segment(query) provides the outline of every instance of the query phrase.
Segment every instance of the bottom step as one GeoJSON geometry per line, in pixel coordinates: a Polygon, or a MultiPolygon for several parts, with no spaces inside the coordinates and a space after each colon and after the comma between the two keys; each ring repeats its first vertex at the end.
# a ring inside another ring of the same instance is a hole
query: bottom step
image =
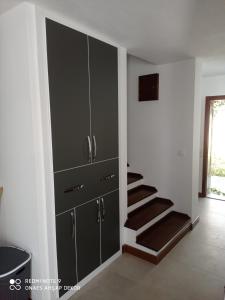
{"type": "Polygon", "coordinates": [[[148,249],[138,244],[134,245],[136,244],[131,245],[127,244],[123,245],[123,253],[128,253],[135,256],[145,260],[156,265],[175,247],[178,243],[189,231],[193,229],[193,226],[190,220],[184,227],[183,227],[181,231],[176,234],[165,246],[161,251],[157,252],[148,249]]]}
{"type": "Polygon", "coordinates": [[[159,251],[175,236],[190,222],[190,218],[188,215],[173,211],[157,222],[152,226],[139,235],[136,242],[141,245],[155,251],[159,251]]]}

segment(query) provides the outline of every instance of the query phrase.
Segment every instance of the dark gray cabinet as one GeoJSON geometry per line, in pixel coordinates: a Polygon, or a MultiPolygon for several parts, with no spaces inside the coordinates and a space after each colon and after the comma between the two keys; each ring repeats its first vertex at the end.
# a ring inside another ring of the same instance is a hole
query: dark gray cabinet
{"type": "Polygon", "coordinates": [[[95,200],[76,208],[76,223],[77,245],[77,262],[78,280],[80,281],[99,266],[101,262],[100,257],[100,213],[99,200],[95,200]]]}
{"type": "Polygon", "coordinates": [[[119,223],[120,225],[119,218],[119,191],[115,191],[115,192],[109,194],[105,196],[100,199],[102,215],[101,238],[101,254],[102,262],[106,261],[109,258],[113,255],[120,250],[120,232],[119,223]]]}
{"type": "Polygon", "coordinates": [[[77,265],[78,281],[80,281],[98,267],[102,263],[104,262],[120,250],[120,239],[119,216],[119,193],[118,190],[76,208],[76,226],[77,248],[77,265]]]}
{"type": "MultiPolygon", "coordinates": [[[[120,249],[119,224],[119,173],[118,150],[118,57],[117,48],[105,43],[51,20],[46,19],[46,34],[51,121],[55,195],[57,253],[59,277],[62,281],[63,286],[72,286],[84,278],[120,249]]],[[[60,296],[64,293],[61,289],[60,296]]]]}
{"type": "Polygon", "coordinates": [[[55,177],[55,205],[57,214],[77,206],[102,195],[119,188],[118,163],[118,159],[115,159],[104,162],[81,167],[82,168],[77,168],[64,172],[56,173],[54,177],[55,177]]]}
{"type": "Polygon", "coordinates": [[[48,19],[46,21],[48,63],[49,83],[51,118],[53,151],[54,171],[64,170],[72,167],[87,164],[89,161],[89,153],[88,136],[90,136],[90,119],[89,96],[88,52],[87,36],[81,33],[48,19]]]}
{"type": "Polygon", "coordinates": [[[89,51],[90,55],[89,59],[90,63],[90,84],[91,106],[92,131],[93,143],[93,157],[96,162],[114,157],[118,157],[118,67],[117,48],[91,37],[88,37],[89,43],[89,51]],[[95,147],[95,142],[96,144],[96,150],[95,147]]]}
{"type": "Polygon", "coordinates": [[[51,112],[52,136],[54,168],[54,172],[65,170],[97,161],[118,157],[118,61],[117,48],[81,33],[51,20],[46,20],[48,64],[50,102],[51,112]]]}
{"type": "MultiPolygon", "coordinates": [[[[56,224],[57,246],[58,270],[58,275],[61,280],[60,285],[63,286],[72,286],[76,285],[77,281],[76,270],[76,260],[75,237],[75,214],[73,209],[56,217],[56,224]]],[[[60,296],[66,292],[63,288],[60,291],[60,296]]]]}

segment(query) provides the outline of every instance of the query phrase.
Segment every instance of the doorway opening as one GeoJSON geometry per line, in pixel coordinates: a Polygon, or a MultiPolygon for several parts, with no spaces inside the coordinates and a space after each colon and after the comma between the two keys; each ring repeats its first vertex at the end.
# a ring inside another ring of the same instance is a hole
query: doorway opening
{"type": "Polygon", "coordinates": [[[225,96],[209,96],[211,97],[206,97],[205,114],[204,142],[203,159],[202,193],[203,197],[208,197],[221,200],[225,200],[225,96]]]}

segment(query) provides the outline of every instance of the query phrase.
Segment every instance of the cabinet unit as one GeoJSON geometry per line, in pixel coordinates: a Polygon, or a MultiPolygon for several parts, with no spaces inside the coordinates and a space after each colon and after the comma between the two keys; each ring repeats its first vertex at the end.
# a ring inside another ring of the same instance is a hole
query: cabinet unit
{"type": "MultiPolygon", "coordinates": [[[[75,214],[73,209],[67,212],[57,216],[56,219],[56,223],[57,245],[57,251],[58,265],[59,279],[61,279],[60,285],[65,286],[72,286],[76,285],[77,281],[76,270],[76,260],[75,237],[75,214]]],[[[59,291],[60,296],[66,292],[63,289],[59,291]]]]}
{"type": "Polygon", "coordinates": [[[118,81],[117,58],[117,48],[96,39],[90,37],[88,38],[89,44],[89,53],[90,75],[90,88],[92,131],[94,153],[93,158],[95,161],[99,161],[114,157],[118,157],[118,81]]]}
{"type": "Polygon", "coordinates": [[[72,29],[47,19],[46,22],[48,61],[49,87],[50,97],[52,137],[53,160],[54,164],[54,171],[64,170],[75,166],[87,164],[90,160],[89,148],[90,130],[89,92],[88,57],[87,36],[72,29]]]}
{"type": "Polygon", "coordinates": [[[120,241],[119,218],[119,192],[115,191],[100,198],[101,209],[102,213],[101,212],[102,220],[101,218],[102,223],[101,230],[101,261],[104,262],[118,251],[119,251],[120,247],[120,241]]]}
{"type": "Polygon", "coordinates": [[[48,62],[49,84],[51,110],[52,132],[53,149],[54,171],[59,171],[87,164],[96,161],[100,161],[112,158],[118,157],[118,66],[117,48],[85,35],[72,29],[50,20],[46,20],[47,36],[48,62]]]}
{"type": "Polygon", "coordinates": [[[55,173],[55,197],[56,213],[58,214],[62,212],[84,203],[101,195],[117,189],[119,185],[118,167],[118,159],[114,159],[101,163],[94,164],[78,168],[73,169],[66,172],[55,173]]]}
{"type": "Polygon", "coordinates": [[[77,208],[76,209],[76,226],[77,248],[77,267],[78,281],[82,280],[86,276],[113,255],[120,250],[119,216],[119,192],[115,191],[83,205],[77,208]]]}
{"type": "Polygon", "coordinates": [[[76,209],[76,227],[77,249],[77,259],[78,263],[77,267],[78,273],[78,280],[81,280],[99,266],[101,262],[100,255],[100,220],[99,199],[97,199],[81,206],[76,209]]]}
{"type": "MultiPolygon", "coordinates": [[[[67,287],[84,284],[113,260],[121,251],[110,258],[119,248],[119,225],[118,194],[126,196],[126,191],[119,191],[119,182],[126,179],[122,160],[126,162],[126,140],[118,151],[118,58],[119,64],[120,131],[122,136],[126,135],[125,124],[122,117],[126,109],[126,48],[105,43],[80,31],[86,28],[73,21],[28,2],[24,2],[1,15],[0,29],[5,42],[0,43],[1,63],[0,81],[1,123],[0,127],[2,144],[0,176],[6,187],[14,185],[11,194],[19,199],[13,204],[3,199],[4,205],[0,211],[2,215],[8,212],[20,216],[20,223],[7,230],[7,218],[0,218],[6,241],[14,240],[15,234],[20,235],[22,245],[34,253],[35,259],[32,263],[32,273],[42,274],[44,278],[60,278],[62,286],[67,287]],[[24,213],[21,207],[25,207],[29,220],[28,237],[23,233],[28,219],[22,217],[24,213]],[[98,199],[101,221],[97,223],[96,204],[98,199]],[[104,200],[105,211],[104,222],[102,216],[103,211],[102,196],[104,200]],[[108,201],[109,195],[114,195],[112,201],[108,201]],[[15,148],[19,154],[15,158],[15,148]],[[119,179],[119,173],[123,176],[123,180],[119,179]],[[108,204],[117,206],[108,208],[108,204]],[[40,226],[34,221],[39,220],[40,226]],[[26,190],[26,196],[21,192],[26,190]],[[123,155],[120,159],[118,153],[123,155]],[[11,172],[12,167],[15,172],[11,172]]],[[[32,290],[32,299],[58,299],[58,290],[43,289],[42,291],[32,290]]],[[[68,299],[76,289],[72,289],[63,299],[68,299]]],[[[63,288],[60,292],[60,297],[68,290],[63,288]]]]}
{"type": "MultiPolygon", "coordinates": [[[[117,48],[48,19],[46,23],[48,66],[50,102],[53,155],[57,236],[58,275],[62,281],[62,285],[73,286],[84,278],[113,255],[120,250],[119,219],[119,173],[118,150],[118,65],[117,48]]],[[[66,291],[62,290],[60,296],[66,291]]]]}

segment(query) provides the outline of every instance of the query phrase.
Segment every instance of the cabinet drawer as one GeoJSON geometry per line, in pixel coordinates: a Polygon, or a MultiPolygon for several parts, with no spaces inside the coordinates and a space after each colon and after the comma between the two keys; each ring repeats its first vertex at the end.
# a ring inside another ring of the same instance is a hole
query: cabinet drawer
{"type": "Polygon", "coordinates": [[[95,191],[95,195],[98,196],[103,195],[119,188],[119,170],[118,159],[114,159],[116,160],[111,160],[106,162],[100,163],[95,164],[93,167],[93,175],[92,179],[94,184],[95,191]]]}
{"type": "Polygon", "coordinates": [[[55,196],[56,214],[63,212],[86,202],[97,197],[107,193],[113,190],[118,189],[119,185],[118,160],[116,159],[105,162],[98,163],[55,174],[54,178],[55,184],[55,196]]]}

